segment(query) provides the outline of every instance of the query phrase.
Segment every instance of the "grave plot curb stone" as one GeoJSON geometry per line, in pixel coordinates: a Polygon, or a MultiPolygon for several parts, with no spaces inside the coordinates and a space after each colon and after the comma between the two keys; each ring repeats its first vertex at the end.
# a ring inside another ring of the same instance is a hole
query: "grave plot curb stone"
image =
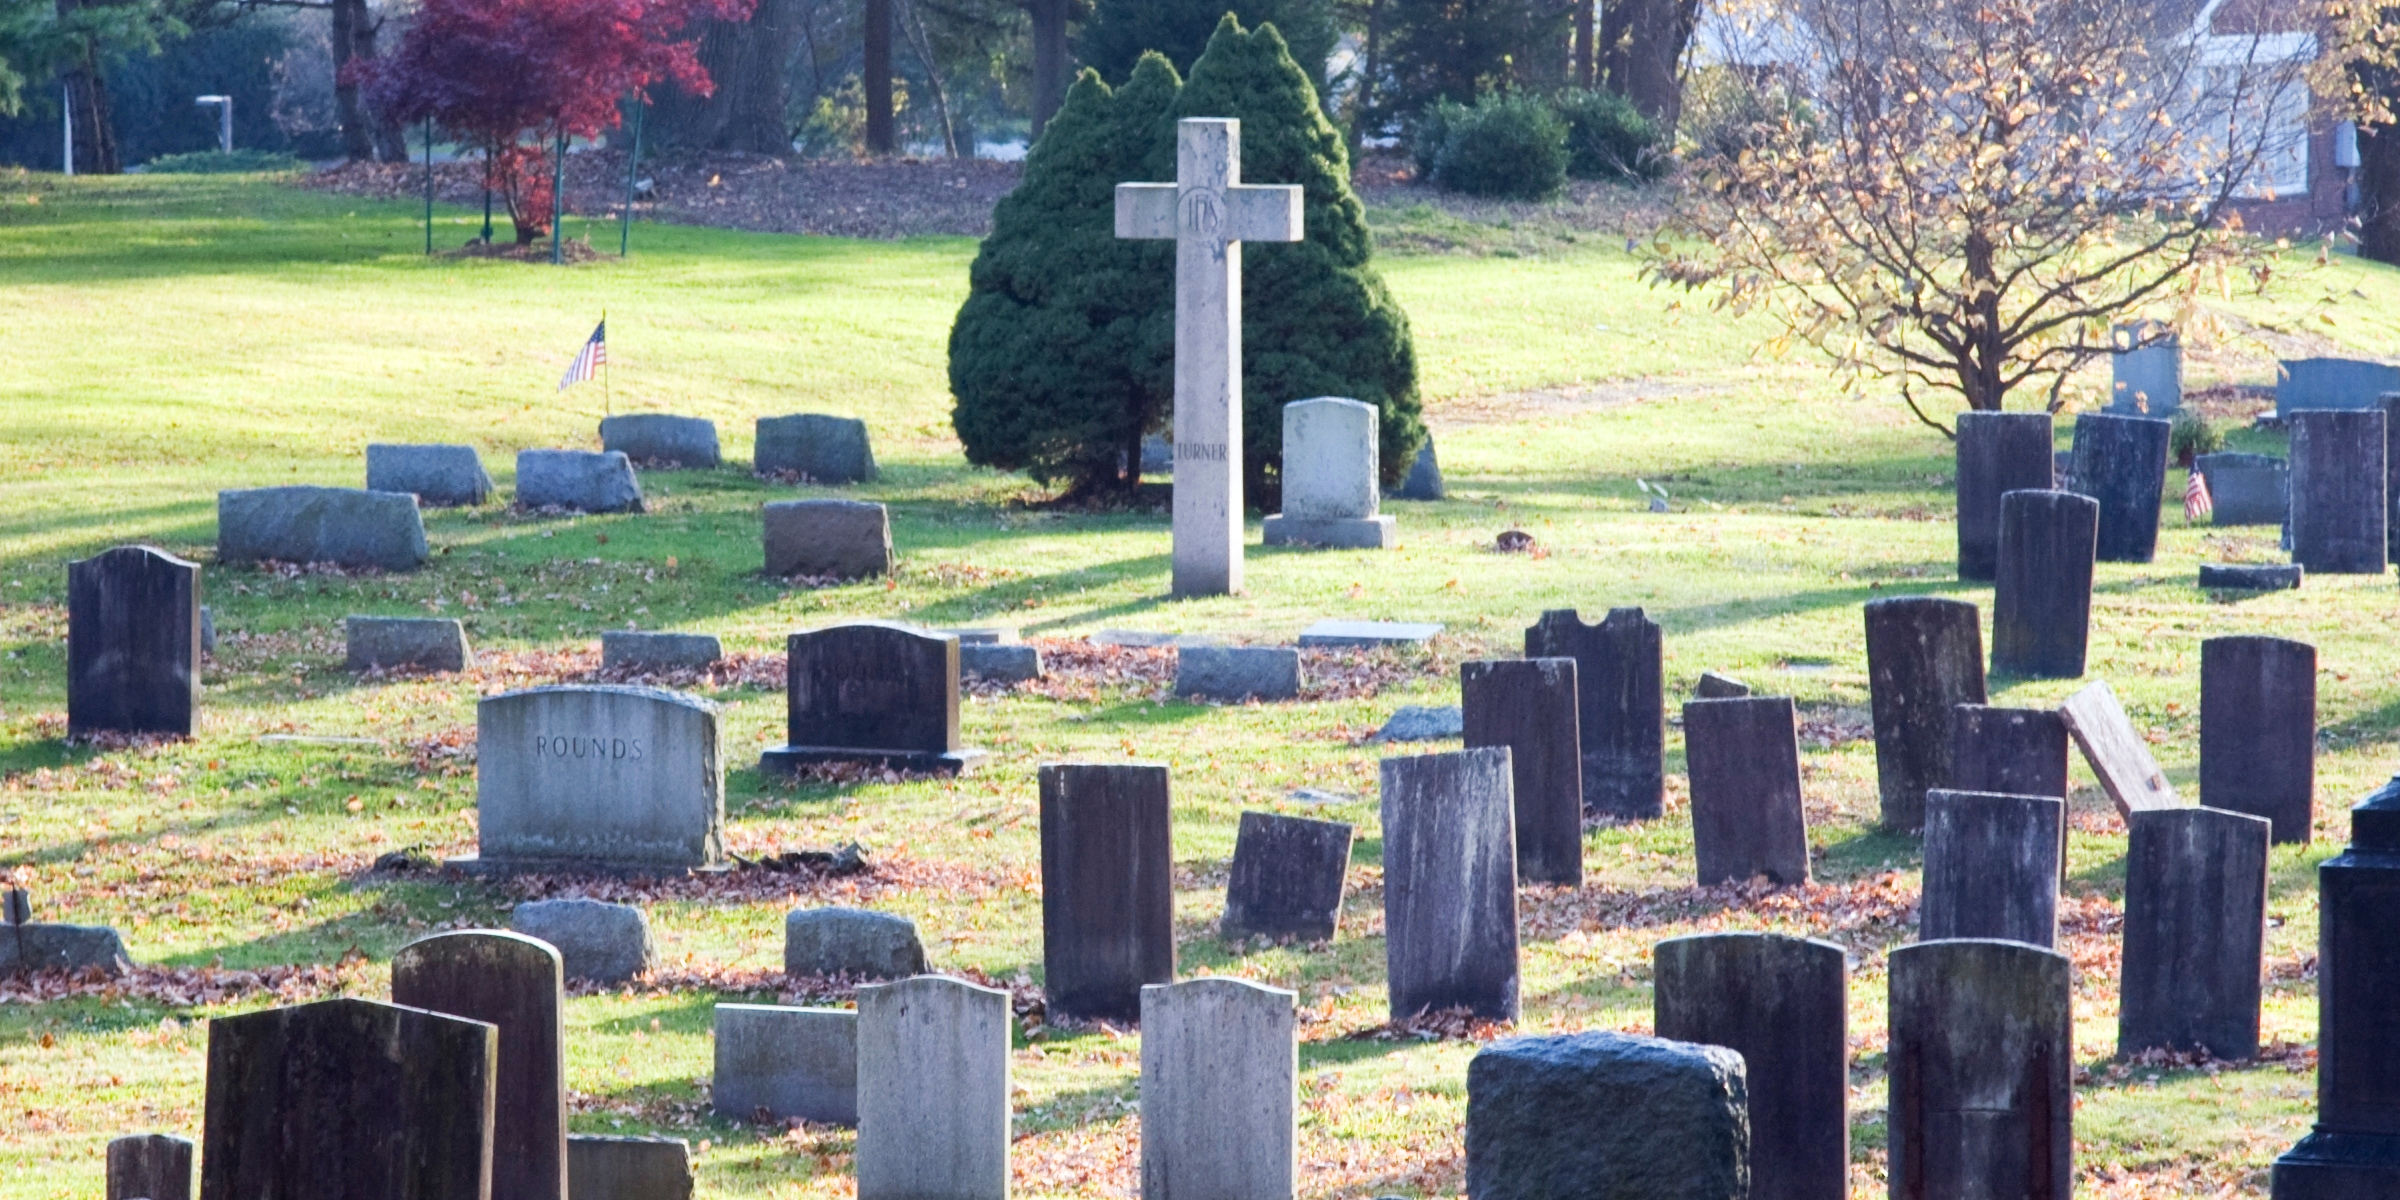
{"type": "Polygon", "coordinates": [[[1264,702],[1297,699],[1303,679],[1298,649],[1286,647],[1188,647],[1177,650],[1178,665],[1174,690],[1175,696],[1237,703],[1254,697],[1264,702]]]}

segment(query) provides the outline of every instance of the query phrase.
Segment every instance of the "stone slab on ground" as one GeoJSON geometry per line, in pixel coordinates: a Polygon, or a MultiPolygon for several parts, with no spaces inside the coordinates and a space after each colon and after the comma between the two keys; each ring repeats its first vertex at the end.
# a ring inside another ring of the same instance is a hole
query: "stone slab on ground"
{"type": "Polygon", "coordinates": [[[112,1138],[106,1149],[106,1200],[191,1200],[196,1147],[190,1140],[173,1135],[151,1134],[112,1138]]]}
{"type": "Polygon", "coordinates": [[[1654,1200],[1749,1200],[1752,1184],[1747,1078],[1742,1056],[1730,1049],[1607,1032],[1514,1038],[1491,1043],[1469,1062],[1466,1131],[1466,1192],[1478,1200],[1547,1200],[1566,1197],[1654,1200]],[[1574,1114],[1606,1114],[1608,1119],[1561,1119],[1574,1114]]]}
{"type": "Polygon", "coordinates": [[[452,672],[466,670],[475,661],[460,620],[443,618],[352,616],[345,617],[346,670],[354,673],[380,669],[409,668],[452,672]]]}
{"type": "Polygon", "coordinates": [[[858,1200],[1006,1200],[1009,1191],[1011,998],[1008,992],[942,976],[920,976],[903,982],[859,988],[856,1182],[858,1200]]]}
{"type": "Polygon", "coordinates": [[[791,976],[842,974],[867,979],[905,978],[924,972],[927,959],[914,922],[899,915],[845,907],[818,907],[792,909],[785,918],[784,971],[791,976]]]}
{"type": "Polygon", "coordinates": [[[560,449],[532,449],[518,452],[516,467],[516,501],[524,509],[554,508],[585,513],[636,513],[645,511],[644,502],[630,459],[623,453],[560,449]]]}
{"type": "Polygon", "coordinates": [[[804,577],[848,580],[890,574],[894,560],[887,508],[878,503],[837,498],[768,502],[762,508],[764,574],[777,578],[804,577]]]}
{"type": "Polygon", "coordinates": [[[1849,1063],[1846,950],[1835,943],[1768,933],[1736,932],[1673,937],[1654,946],[1654,1029],[1663,1039],[1732,1049],[1743,1057],[1747,1090],[1752,1174],[1751,1200],[1847,1200],[1849,1196],[1849,1063]]]}
{"type": "Polygon", "coordinates": [[[605,416],[599,427],[604,450],[623,453],[640,464],[690,468],[714,468],[722,464],[717,431],[713,421],[703,418],[654,413],[605,416]]]}
{"type": "Polygon", "coordinates": [[[1213,635],[1197,634],[1179,634],[1136,630],[1104,629],[1092,633],[1086,640],[1095,645],[1135,648],[1177,648],[1218,646],[1223,640],[1213,635]]]}
{"type": "Polygon", "coordinates": [[[1299,647],[1366,648],[1419,645],[1431,640],[1443,630],[1443,624],[1325,619],[1314,623],[1302,632],[1298,640],[1299,647]]]}
{"type": "Polygon", "coordinates": [[[2204,564],[2198,568],[2197,586],[2206,589],[2233,590],[2295,590],[2301,587],[2304,579],[2304,568],[2297,564],[2204,564]]]}
{"type": "Polygon", "coordinates": [[[30,923],[19,926],[0,926],[0,974],[22,971],[97,971],[109,976],[121,975],[133,965],[119,932],[112,927],[53,923],[30,923]]]}
{"type": "Polygon", "coordinates": [[[80,736],[103,731],[191,736],[197,726],[205,625],[199,619],[200,569],[197,565],[148,546],[118,547],[67,565],[67,699],[69,736],[80,736]]]}
{"type": "Polygon", "coordinates": [[[1175,696],[1237,703],[1249,699],[1278,701],[1298,699],[1302,681],[1302,666],[1298,650],[1290,647],[1190,647],[1179,649],[1174,692],[1175,696]]]}
{"type": "Polygon", "coordinates": [[[1254,936],[1290,937],[1309,942],[1330,941],[1335,935],[1353,841],[1354,827],[1343,823],[1247,811],[1240,814],[1220,930],[1228,941],[1254,936]]]}
{"type": "Polygon", "coordinates": [[[559,950],[566,976],[604,984],[619,984],[656,967],[659,957],[645,913],[638,907],[585,898],[567,898],[521,902],[511,910],[511,929],[549,944],[559,950]]]}
{"type": "Polygon", "coordinates": [[[430,556],[417,501],[412,494],[310,486],[288,486],[218,492],[217,561],[221,564],[270,560],[295,563],[331,563],[347,567],[402,571],[420,567],[430,556]]]}
{"type": "Polygon", "coordinates": [[[1409,705],[1398,708],[1370,740],[1384,743],[1430,741],[1463,737],[1463,706],[1429,706],[1409,705]]]}
{"type": "Polygon", "coordinates": [[[688,1143],[684,1139],[650,1136],[569,1135],[568,1142],[569,1183],[566,1200],[690,1200],[695,1190],[688,1143]]]}
{"type": "Polygon", "coordinates": [[[2135,730],[2113,691],[2105,682],[2095,682],[2062,701],[2059,710],[2086,761],[2124,819],[2139,810],[2180,807],[2186,803],[2172,788],[2141,734],[2135,730]]]}
{"type": "Polygon", "coordinates": [[[474,447],[468,445],[370,443],[365,449],[366,485],[368,491],[413,493],[422,507],[476,506],[487,502],[495,488],[474,447]]]}
{"type": "Polygon", "coordinates": [[[857,1123],[857,1013],[850,1010],[772,1005],[719,1003],[715,1007],[714,1065],[711,1100],[716,1113],[733,1121],[802,1119],[851,1127],[857,1123]]]}
{"type": "Polygon", "coordinates": [[[1040,650],[1032,645],[964,642],[959,648],[961,676],[972,676],[996,683],[1013,684],[1043,678],[1044,670],[1040,650]]]}
{"type": "Polygon", "coordinates": [[[871,481],[878,475],[866,425],[862,420],[819,414],[798,414],[756,419],[753,469],[760,474],[794,474],[806,481],[819,484],[844,484],[871,481]]]}
{"type": "Polygon", "coordinates": [[[602,662],[603,669],[703,669],[723,660],[722,641],[714,634],[703,634],[621,630],[601,632],[602,662]]]}

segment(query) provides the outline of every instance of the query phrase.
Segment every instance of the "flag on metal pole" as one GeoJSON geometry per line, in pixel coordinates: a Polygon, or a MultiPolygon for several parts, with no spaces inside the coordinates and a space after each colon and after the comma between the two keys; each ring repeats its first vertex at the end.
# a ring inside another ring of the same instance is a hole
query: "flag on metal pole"
{"type": "Polygon", "coordinates": [[[2183,502],[2187,522],[2195,523],[2213,514],[2213,501],[2206,484],[2204,475],[2195,467],[2189,471],[2187,486],[2184,493],[2183,502]]]}
{"type": "Polygon", "coordinates": [[[581,347],[558,385],[560,392],[578,383],[590,381],[598,376],[607,361],[604,316],[588,339],[581,347]]]}

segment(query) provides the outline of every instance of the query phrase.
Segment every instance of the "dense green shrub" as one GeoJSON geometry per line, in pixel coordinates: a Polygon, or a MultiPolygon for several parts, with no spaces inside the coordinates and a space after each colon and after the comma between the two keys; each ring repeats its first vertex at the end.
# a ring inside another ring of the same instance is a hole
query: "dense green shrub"
{"type": "Polygon", "coordinates": [[[1639,111],[1627,97],[1604,90],[1566,89],[1553,102],[1567,129],[1568,175],[1581,179],[1654,179],[1663,174],[1668,163],[1666,139],[1657,122],[1639,111]]]}
{"type": "Polygon", "coordinates": [[[1470,108],[1458,108],[1444,116],[1445,131],[1433,178],[1443,188],[1477,195],[1530,200],[1554,196],[1564,185],[1568,160],[1567,126],[1544,100],[1521,94],[1488,94],[1470,108]]]}
{"type": "Polygon", "coordinates": [[[1417,179],[1431,182],[1438,165],[1442,149],[1452,124],[1466,107],[1450,100],[1439,100],[1427,106],[1415,119],[1413,127],[1409,132],[1408,143],[1417,179]]]}
{"type": "Polygon", "coordinates": [[[2173,459],[2179,466],[2190,467],[2195,456],[2216,453],[2225,448],[2224,432],[2204,415],[2193,409],[2178,409],[2172,420],[2170,434],[2170,448],[2173,459]]]}

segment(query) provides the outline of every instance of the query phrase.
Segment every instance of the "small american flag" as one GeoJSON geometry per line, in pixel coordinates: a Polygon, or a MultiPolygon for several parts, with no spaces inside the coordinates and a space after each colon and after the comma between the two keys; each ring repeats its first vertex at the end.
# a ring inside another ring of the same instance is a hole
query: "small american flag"
{"type": "Polygon", "coordinates": [[[2195,523],[2213,514],[2213,502],[2202,472],[2195,468],[2189,471],[2187,486],[2184,492],[2183,504],[2187,522],[2195,523]]]}
{"type": "Polygon", "coordinates": [[[604,317],[578,352],[558,385],[561,391],[575,384],[592,380],[607,361],[605,337],[605,319],[604,317]]]}

